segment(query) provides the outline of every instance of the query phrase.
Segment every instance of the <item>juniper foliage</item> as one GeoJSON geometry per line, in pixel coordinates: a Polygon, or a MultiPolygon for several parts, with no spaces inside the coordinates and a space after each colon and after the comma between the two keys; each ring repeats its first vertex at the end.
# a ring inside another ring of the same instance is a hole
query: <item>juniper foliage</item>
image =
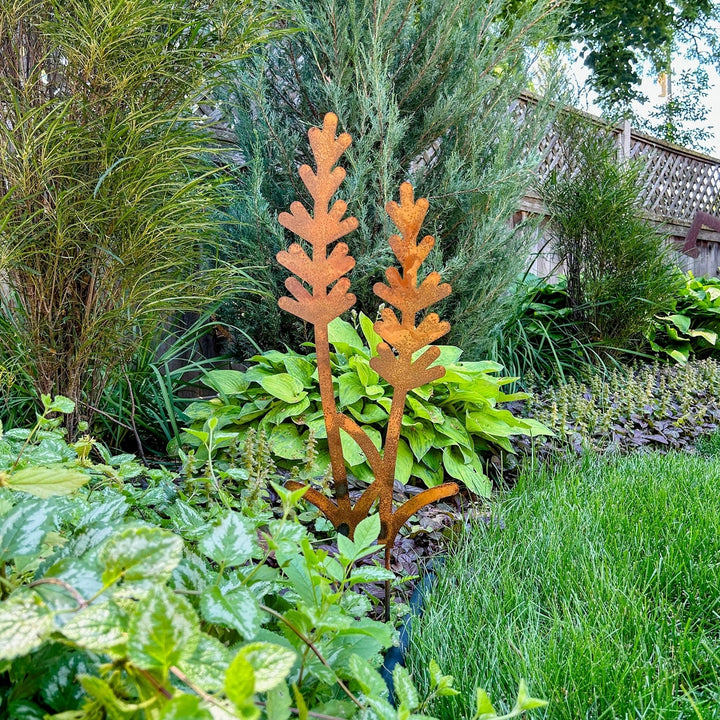
{"type": "Polygon", "coordinates": [[[502,13],[504,3],[494,0],[479,5],[471,0],[296,0],[291,13],[302,30],[256,56],[253,68],[238,76],[235,91],[222,99],[247,163],[238,174],[239,195],[233,211],[238,223],[233,253],[261,267],[269,293],[262,299],[245,299],[226,309],[226,316],[245,329],[263,349],[310,340],[308,330],[275,306],[284,275],[274,261],[275,254],[289,243],[275,217],[294,200],[310,201],[297,175],[297,165],[309,161],[306,132],[330,110],[339,114],[341,130],[351,133],[354,142],[346,154],[347,177],[341,192],[360,228],[346,239],[358,264],[350,276],[360,309],[374,317],[378,303],[371,290],[393,260],[386,240],[394,230],[383,208],[401,182],[408,180],[416,187],[416,196],[429,197],[431,209],[424,230],[438,239],[433,265],[453,287],[453,294],[438,311],[454,325],[450,342],[464,347],[468,359],[482,354],[489,333],[503,317],[511,281],[527,262],[529,238],[523,227],[512,229],[509,222],[532,178],[538,159],[538,143],[552,117],[552,87],[521,123],[516,101],[532,84],[535,60],[554,28],[556,9],[551,1],[527,4],[512,17],[502,13]]]}

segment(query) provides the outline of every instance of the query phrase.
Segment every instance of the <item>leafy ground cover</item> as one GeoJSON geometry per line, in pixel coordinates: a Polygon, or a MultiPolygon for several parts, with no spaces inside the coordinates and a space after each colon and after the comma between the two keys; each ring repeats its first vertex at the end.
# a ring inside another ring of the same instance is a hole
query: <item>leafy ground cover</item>
{"type": "MultiPolygon", "coordinates": [[[[550,700],[545,717],[561,720],[627,718],[671,719],[720,717],[720,578],[716,570],[720,551],[720,497],[717,492],[720,460],[683,454],[634,454],[628,457],[592,458],[523,472],[515,489],[495,507],[494,521],[470,528],[442,568],[413,635],[409,667],[421,678],[423,658],[432,653],[463,691],[478,682],[500,695],[517,677],[527,677],[535,691],[550,700]]],[[[441,700],[432,708],[439,718],[458,718],[469,712],[461,696],[441,700]]]]}
{"type": "MultiPolygon", "coordinates": [[[[43,397],[45,411],[33,428],[0,429],[0,718],[16,720],[213,720],[302,717],[420,720],[433,698],[454,693],[452,679],[429,661],[428,684],[419,691],[405,667],[393,670],[394,705],[379,671],[383,652],[396,643],[396,625],[371,618],[374,598],[367,585],[395,580],[394,574],[373,561],[381,526],[377,513],[358,524],[353,540],[325,533],[320,541],[302,521],[299,504],[305,489],[292,492],[272,482],[261,440],[245,443],[243,465],[215,470],[211,463],[178,471],[150,470],[130,454],[114,455],[88,435],[69,445],[60,427],[62,414],[74,411],[70,399],[43,397]]],[[[521,682],[510,718],[541,705],[521,682]]],[[[497,716],[485,692],[476,690],[474,716],[488,720],[497,716]]],[[[396,606],[393,621],[403,612],[396,606]]]]}
{"type": "Polygon", "coordinates": [[[574,380],[539,392],[528,402],[527,412],[553,429],[557,436],[545,447],[571,447],[578,452],[590,450],[602,452],[609,450],[624,451],[645,447],[664,449],[687,449],[693,447],[700,436],[714,432],[720,422],[720,408],[717,399],[720,395],[720,363],[712,358],[677,366],[670,366],[657,363],[613,370],[604,378],[597,374],[585,382],[574,380]]]}

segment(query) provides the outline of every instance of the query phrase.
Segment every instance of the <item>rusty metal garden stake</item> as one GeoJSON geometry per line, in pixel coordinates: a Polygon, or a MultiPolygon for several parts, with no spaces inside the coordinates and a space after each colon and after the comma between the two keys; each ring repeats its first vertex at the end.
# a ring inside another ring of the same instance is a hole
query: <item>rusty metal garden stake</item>
{"type": "MultiPolygon", "coordinates": [[[[418,243],[418,234],[428,209],[428,201],[423,198],[415,201],[413,188],[408,182],[400,186],[400,203],[388,202],[385,209],[401,234],[390,236],[389,243],[402,268],[390,267],[386,272],[387,283],[377,283],[373,289],[375,294],[398,311],[400,318],[390,306],[384,309],[374,328],[383,341],[374,349],[377,353],[369,364],[394,390],[382,453],[378,451],[370,438],[354,420],[337,410],[331,373],[328,324],[356,303],[346,274],[356,265],[344,242],[337,242],[328,254],[329,246],[357,228],[357,219],[351,216],[343,219],[348,204],[338,199],[330,208],[330,201],[346,176],[344,169],[335,165],[352,140],[346,132],[336,137],[337,117],[329,112],[324,119],[323,128],[310,128],[308,136],[317,167],[315,172],[306,164],[299,169],[300,176],[314,200],[313,216],[300,202],[292,202],[289,213],[281,213],[278,219],[282,225],[308,243],[313,250],[310,256],[298,242],[276,255],[278,262],[297,276],[286,278],[285,285],[293,297],[283,297],[278,301],[281,308],[312,324],[314,328],[319,381],[333,477],[335,502],[315,489],[309,488],[304,496],[326,515],[338,531],[352,537],[359,522],[366,518],[377,499],[381,525],[380,542],[385,543],[385,567],[390,568],[391,551],[400,528],[414,514],[425,505],[458,493],[457,483],[447,483],[422,491],[394,510],[393,487],[402,419],[407,395],[412,390],[444,376],[445,368],[434,364],[441,352],[437,346],[426,347],[447,333],[451,327],[434,313],[429,313],[418,323],[418,313],[451,294],[450,285],[440,282],[440,273],[432,272],[418,285],[418,270],[435,244],[434,237],[426,236],[418,243]],[[354,439],[365,454],[374,475],[374,479],[353,506],[350,498],[340,434],[341,429],[354,439]]],[[[389,582],[386,586],[386,616],[389,612],[389,582]]],[[[299,488],[302,484],[290,481],[288,487],[299,488]]]]}

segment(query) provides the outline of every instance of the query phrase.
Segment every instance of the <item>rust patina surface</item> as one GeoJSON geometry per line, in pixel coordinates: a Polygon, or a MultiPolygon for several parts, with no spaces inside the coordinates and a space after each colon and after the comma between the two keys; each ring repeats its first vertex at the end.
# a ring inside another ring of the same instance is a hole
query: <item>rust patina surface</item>
{"type": "MultiPolygon", "coordinates": [[[[452,288],[434,271],[418,282],[418,270],[436,243],[432,235],[417,239],[429,205],[424,197],[415,201],[413,188],[408,182],[400,186],[400,202],[389,201],[385,208],[399,232],[388,239],[400,266],[386,269],[387,283],[376,283],[373,292],[387,304],[374,328],[383,341],[374,349],[377,354],[369,361],[372,368],[393,387],[393,397],[382,452],[354,420],[337,410],[331,372],[328,324],[355,304],[355,296],[349,292],[350,282],[346,275],[355,265],[347,244],[338,241],[358,227],[356,217],[344,217],[348,206],[342,199],[329,204],[347,174],[336,163],[352,141],[347,133],[336,136],[337,116],[327,113],[322,128],[311,128],[308,134],[317,169],[304,165],[298,171],[314,202],[312,214],[298,201],[278,217],[280,223],[307,243],[308,251],[298,242],[276,255],[278,262],[294,274],[284,282],[292,297],[280,297],[279,306],[314,326],[318,374],[333,477],[334,500],[310,487],[304,497],[319,508],[340,532],[352,537],[356,527],[369,513],[376,500],[381,522],[381,540],[385,545],[385,566],[389,566],[391,549],[402,525],[423,506],[459,492],[457,484],[451,482],[422,491],[395,509],[393,502],[393,488],[400,432],[406,397],[410,391],[445,375],[445,368],[433,363],[440,357],[439,347],[429,345],[447,333],[451,326],[432,312],[419,319],[419,313],[450,294],[452,288]],[[353,438],[364,452],[375,478],[353,505],[350,499],[340,434],[341,429],[353,438]]],[[[293,481],[287,485],[295,489],[303,486],[293,481]]]]}

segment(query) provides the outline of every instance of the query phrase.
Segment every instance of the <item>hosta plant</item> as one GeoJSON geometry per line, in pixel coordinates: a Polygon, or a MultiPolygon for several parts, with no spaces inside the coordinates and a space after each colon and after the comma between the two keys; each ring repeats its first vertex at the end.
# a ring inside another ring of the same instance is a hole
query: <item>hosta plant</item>
{"type": "MultiPolygon", "coordinates": [[[[537,436],[551,432],[542,424],[532,419],[517,417],[501,406],[505,402],[527,398],[525,393],[504,394],[503,387],[515,379],[498,376],[502,366],[491,362],[461,362],[461,349],[451,346],[441,346],[438,362],[447,368],[444,376],[408,393],[398,449],[396,477],[403,485],[414,480],[432,488],[448,476],[459,480],[475,493],[487,496],[492,488],[481,458],[502,451],[513,452],[509,439],[516,435],[537,436]]],[[[215,370],[204,375],[203,382],[218,394],[216,398],[191,404],[185,411],[194,421],[181,436],[182,443],[194,449],[197,458],[205,460],[210,452],[218,463],[227,462],[257,424],[265,430],[277,465],[291,468],[304,457],[307,441],[311,436],[319,443],[313,473],[321,477],[327,469],[329,460],[314,353],[303,355],[292,352],[271,351],[253,357],[247,371],[215,370]]],[[[351,415],[379,448],[391,405],[392,388],[369,365],[380,339],[371,320],[362,314],[357,317],[357,327],[338,318],[329,323],[329,341],[332,347],[331,361],[339,409],[351,415]]],[[[341,437],[347,467],[359,480],[370,482],[373,476],[362,449],[343,431],[341,437]]]]}
{"type": "Polygon", "coordinates": [[[672,307],[668,313],[656,316],[652,325],[647,334],[647,338],[652,350],[683,364],[692,356],[700,358],[715,354],[718,350],[717,342],[720,331],[720,278],[695,278],[690,271],[679,287],[673,300],[672,307]]]}

